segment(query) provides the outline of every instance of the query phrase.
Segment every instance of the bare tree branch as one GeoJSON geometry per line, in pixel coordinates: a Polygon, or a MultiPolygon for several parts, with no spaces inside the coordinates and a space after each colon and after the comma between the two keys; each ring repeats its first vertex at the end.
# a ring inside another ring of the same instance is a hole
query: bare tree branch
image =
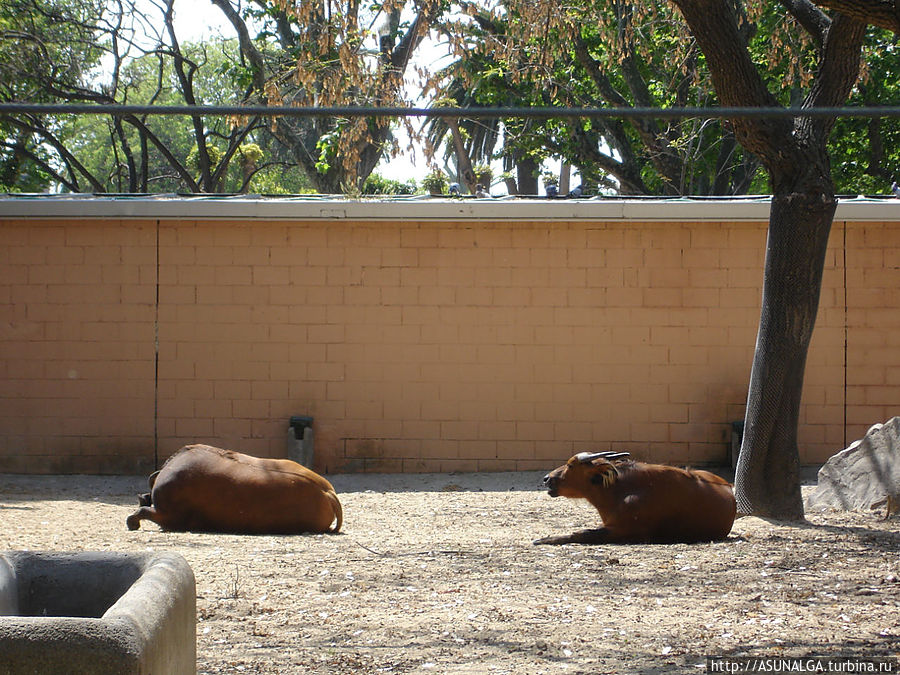
{"type": "Polygon", "coordinates": [[[214,183],[218,185],[223,178],[232,159],[248,135],[258,126],[259,118],[255,117],[246,125],[242,129],[234,131],[231,135],[228,147],[222,157],[212,177],[214,183]]]}
{"type": "MultiPolygon", "coordinates": [[[[197,66],[183,56],[175,33],[173,18],[174,0],[167,0],[164,22],[171,41],[171,55],[173,59],[173,66],[178,77],[182,91],[182,96],[189,105],[196,105],[196,99],[193,89],[193,74],[197,66]],[[184,69],[187,63],[188,70],[184,69]]],[[[197,147],[202,189],[206,192],[213,192],[215,188],[211,173],[211,161],[206,143],[206,137],[203,118],[198,116],[191,116],[197,147]]]]}
{"type": "Polygon", "coordinates": [[[895,0],[816,0],[816,5],[834,10],[863,22],[900,34],[900,4],[895,0]]]}
{"type": "Polygon", "coordinates": [[[74,183],[58,172],[48,163],[42,158],[31,151],[25,145],[12,144],[0,141],[0,145],[7,147],[13,148],[18,152],[27,157],[55,180],[72,192],[79,192],[78,183],[74,183]]]}
{"type": "Polygon", "coordinates": [[[174,156],[165,143],[163,143],[144,123],[144,122],[135,116],[127,115],[123,119],[139,129],[144,135],[146,139],[151,142],[164,157],[191,192],[200,192],[200,187],[193,177],[178,159],[174,156]]]}
{"type": "MultiPolygon", "coordinates": [[[[867,26],[865,22],[853,17],[838,13],[834,18],[827,32],[819,69],[812,87],[804,103],[804,107],[830,107],[842,105],[847,99],[859,75],[860,57],[861,49],[867,26]]],[[[805,118],[798,121],[798,130],[808,126],[817,137],[827,138],[835,122],[835,118],[805,118]]]]}
{"type": "MultiPolygon", "coordinates": [[[[257,93],[262,96],[265,88],[265,67],[263,57],[256,48],[245,22],[234,8],[229,0],[210,0],[221,10],[237,33],[241,52],[250,61],[253,85],[257,93]]],[[[289,27],[285,31],[290,34],[289,27]]]]}
{"type": "MultiPolygon", "coordinates": [[[[672,0],[680,9],[704,55],[721,105],[741,107],[778,107],[778,101],[766,87],[742,37],[732,4],[726,0],[672,0]]],[[[736,136],[745,149],[766,159],[769,167],[784,162],[783,149],[792,146],[793,125],[789,119],[781,118],[751,119],[743,118],[732,121],[736,136]]]]}
{"type": "Polygon", "coordinates": [[[830,25],[831,21],[828,16],[817,7],[809,0],[779,0],[780,4],[785,7],[788,11],[809,34],[815,41],[820,48],[825,40],[825,36],[830,25]]]}
{"type": "MultiPolygon", "coordinates": [[[[83,176],[91,186],[93,191],[102,193],[107,191],[99,180],[66,148],[64,144],[53,132],[46,128],[40,120],[27,118],[8,118],[12,124],[27,131],[40,135],[48,145],[54,149],[69,171],[72,181],[66,181],[67,184],[78,184],[77,175],[83,176]]],[[[81,191],[79,188],[74,191],[81,191]]]]}

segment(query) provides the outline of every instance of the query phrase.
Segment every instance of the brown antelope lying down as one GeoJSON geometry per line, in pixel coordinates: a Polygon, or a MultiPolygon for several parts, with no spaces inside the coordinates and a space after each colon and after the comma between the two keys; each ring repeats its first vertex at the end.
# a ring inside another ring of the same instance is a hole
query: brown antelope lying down
{"type": "Polygon", "coordinates": [[[626,451],[576,454],[565,464],[545,476],[543,481],[551,497],[586,498],[598,511],[603,523],[601,528],[578,531],[572,534],[538,539],[534,544],[667,543],[690,543],[725,539],[730,531],[736,514],[736,504],[731,485],[720,477],[707,471],[682,469],[665,465],[640,463],[630,460],[626,451]]]}
{"type": "Polygon", "coordinates": [[[331,483],[320,475],[291,460],[259,458],[206,445],[189,445],[182,448],[168,459],[161,470],[150,477],[151,493],[140,496],[141,507],[127,518],[126,523],[130,530],[139,529],[141,519],[152,520],[165,530],[257,534],[280,534],[338,532],[342,523],[342,508],[331,483]]]}

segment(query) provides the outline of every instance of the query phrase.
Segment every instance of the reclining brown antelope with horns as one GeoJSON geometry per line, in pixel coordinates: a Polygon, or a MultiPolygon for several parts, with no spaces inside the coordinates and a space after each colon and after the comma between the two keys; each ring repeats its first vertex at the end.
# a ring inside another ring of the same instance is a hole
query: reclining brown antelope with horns
{"type": "Polygon", "coordinates": [[[565,464],[546,475],[543,480],[550,497],[586,498],[598,511],[604,527],[578,531],[568,535],[552,536],[536,540],[534,544],[669,543],[692,543],[725,539],[730,531],[736,514],[736,504],[731,484],[714,474],[701,470],[688,470],[660,464],[649,464],[632,461],[628,452],[601,452],[576,454],[565,464]]]}

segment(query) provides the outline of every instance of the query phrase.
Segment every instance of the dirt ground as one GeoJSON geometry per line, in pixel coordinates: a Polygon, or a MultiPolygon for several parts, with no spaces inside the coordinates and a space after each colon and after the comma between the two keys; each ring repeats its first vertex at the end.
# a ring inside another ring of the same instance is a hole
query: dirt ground
{"type": "Polygon", "coordinates": [[[331,476],[343,504],[346,525],[339,535],[250,536],[168,533],[145,521],[139,531],[129,532],[124,525],[146,483],[144,477],[77,477],[0,475],[0,550],[165,550],[180,553],[192,566],[197,582],[198,673],[691,673],[706,672],[707,655],[898,657],[900,635],[900,519],[879,520],[879,514],[809,513],[807,525],[794,526],[752,518],[739,519],[726,542],[698,545],[596,546],[533,546],[533,538],[598,525],[596,513],[586,502],[551,498],[538,489],[540,473],[497,474],[345,475],[331,476]]]}

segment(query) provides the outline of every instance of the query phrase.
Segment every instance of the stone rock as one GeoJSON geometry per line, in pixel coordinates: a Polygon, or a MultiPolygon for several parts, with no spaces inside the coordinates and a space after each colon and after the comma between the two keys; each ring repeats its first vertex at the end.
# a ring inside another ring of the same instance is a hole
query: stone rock
{"type": "Polygon", "coordinates": [[[890,505],[900,497],[900,417],[895,417],[882,424],[876,424],[869,429],[865,436],[830,458],[818,472],[818,485],[807,501],[807,508],[833,507],[838,509],[868,511],[886,504],[890,514],[890,505]]]}

